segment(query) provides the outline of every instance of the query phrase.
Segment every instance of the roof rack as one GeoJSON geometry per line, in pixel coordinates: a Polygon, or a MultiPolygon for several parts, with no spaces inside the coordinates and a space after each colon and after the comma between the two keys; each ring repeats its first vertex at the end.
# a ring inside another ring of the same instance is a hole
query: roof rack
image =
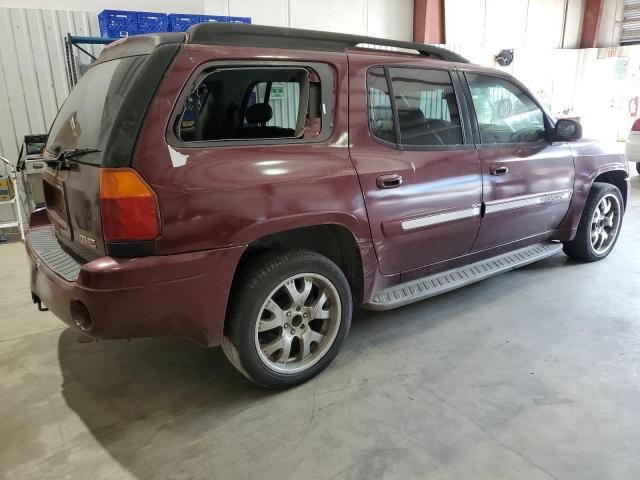
{"type": "Polygon", "coordinates": [[[239,24],[203,23],[192,26],[188,30],[188,43],[198,44],[247,46],[332,51],[344,51],[349,48],[356,48],[363,44],[369,46],[392,47],[405,50],[413,50],[426,57],[442,60],[463,63],[470,63],[465,58],[451,51],[435,46],[417,43],[337,33],[279,27],[239,24]]]}

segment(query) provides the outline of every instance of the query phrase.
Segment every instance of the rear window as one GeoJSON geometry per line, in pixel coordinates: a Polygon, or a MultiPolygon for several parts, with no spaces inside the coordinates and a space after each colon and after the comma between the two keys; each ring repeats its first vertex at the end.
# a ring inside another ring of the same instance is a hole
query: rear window
{"type": "MultiPolygon", "coordinates": [[[[147,56],[134,56],[109,61],[91,67],[80,80],[62,106],[50,130],[47,151],[81,148],[104,149],[115,120],[133,80],[138,73],[147,56]]],[[[100,164],[102,156],[98,154],[83,156],[81,160],[86,163],[100,164]]]]}

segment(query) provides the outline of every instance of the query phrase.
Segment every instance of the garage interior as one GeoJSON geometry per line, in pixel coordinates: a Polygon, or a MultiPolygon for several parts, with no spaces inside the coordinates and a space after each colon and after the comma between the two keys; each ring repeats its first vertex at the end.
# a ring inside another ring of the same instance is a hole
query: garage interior
{"type": "MultiPolygon", "coordinates": [[[[30,268],[21,233],[38,194],[39,172],[17,172],[16,201],[0,208],[0,312],[0,477],[8,479],[85,479],[289,479],[629,479],[640,478],[640,258],[640,180],[635,163],[629,162],[630,192],[620,237],[612,254],[602,261],[584,264],[561,253],[519,269],[431,299],[382,313],[355,308],[351,329],[339,355],[322,374],[295,388],[279,391],[260,389],[239,374],[226,360],[220,348],[203,348],[187,340],[172,338],[93,341],[33,304],[29,284],[30,268]]],[[[580,120],[584,134],[620,154],[640,111],[640,1],[620,0],[330,0],[319,5],[308,0],[111,0],[0,0],[0,155],[13,164],[0,169],[3,178],[10,178],[17,161],[25,155],[25,136],[46,134],[66,96],[104,46],[99,42],[72,44],[70,37],[101,37],[97,13],[103,10],[181,12],[249,19],[252,24],[332,31],[444,46],[478,64],[507,71],[528,86],[552,116],[580,120]]]]}

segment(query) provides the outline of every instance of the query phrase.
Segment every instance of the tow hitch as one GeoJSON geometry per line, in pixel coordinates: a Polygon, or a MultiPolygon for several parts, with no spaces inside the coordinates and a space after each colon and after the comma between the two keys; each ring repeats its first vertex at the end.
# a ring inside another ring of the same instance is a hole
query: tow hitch
{"type": "Polygon", "coordinates": [[[33,303],[37,304],[38,311],[45,312],[49,310],[47,307],[44,307],[43,308],[41,299],[36,295],[33,292],[32,295],[32,299],[33,303]]]}

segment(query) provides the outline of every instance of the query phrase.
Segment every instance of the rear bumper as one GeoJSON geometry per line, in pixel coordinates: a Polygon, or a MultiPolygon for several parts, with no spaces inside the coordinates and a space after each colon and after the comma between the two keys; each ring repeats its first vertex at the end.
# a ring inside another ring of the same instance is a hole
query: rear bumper
{"type": "Polygon", "coordinates": [[[69,281],[53,270],[33,248],[32,235],[38,228],[50,228],[45,226],[32,228],[27,234],[26,246],[31,266],[31,290],[52,312],[66,323],[92,337],[105,339],[167,336],[184,337],[206,346],[217,345],[221,342],[228,295],[236,266],[244,250],[242,246],[183,254],[122,259],[105,257],[83,264],[76,281],[69,281]],[[90,319],[81,330],[77,321],[78,313],[72,314],[72,305],[77,306],[79,301],[85,307],[90,319]]]}

